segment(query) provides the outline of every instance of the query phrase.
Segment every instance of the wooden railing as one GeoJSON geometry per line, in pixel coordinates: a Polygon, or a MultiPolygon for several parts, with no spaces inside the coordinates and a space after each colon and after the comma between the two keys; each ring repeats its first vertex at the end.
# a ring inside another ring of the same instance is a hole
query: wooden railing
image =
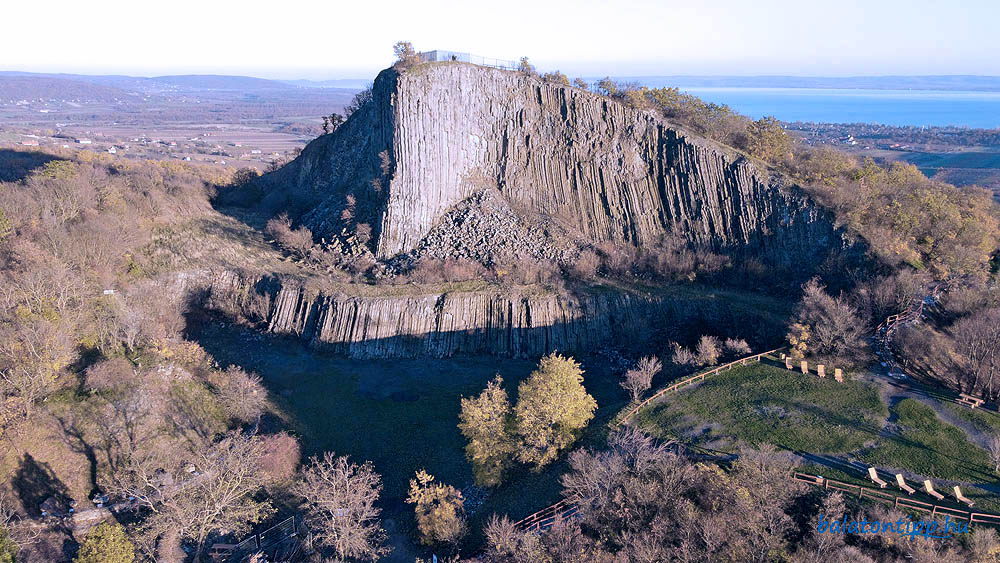
{"type": "Polygon", "coordinates": [[[560,517],[565,518],[571,517],[577,513],[578,509],[578,498],[574,496],[560,501],[541,510],[513,524],[520,530],[525,531],[540,531],[549,528],[556,519],[560,517]]]}
{"type": "Polygon", "coordinates": [[[672,393],[683,387],[702,381],[706,378],[731,369],[737,366],[744,366],[753,363],[759,362],[762,357],[771,355],[783,349],[784,348],[777,348],[775,349],[750,356],[701,372],[680,381],[678,381],[657,392],[645,400],[622,417],[614,426],[620,426],[628,422],[628,420],[653,401],[668,393],[672,393]]]}
{"type": "Polygon", "coordinates": [[[816,475],[796,472],[792,476],[793,480],[830,490],[840,491],[862,499],[869,499],[892,505],[896,508],[907,509],[927,513],[933,517],[940,516],[951,516],[957,519],[967,520],[972,523],[982,523],[1000,526],[1000,515],[982,512],[977,512],[914,500],[905,496],[899,496],[882,490],[824,478],[816,475]]]}

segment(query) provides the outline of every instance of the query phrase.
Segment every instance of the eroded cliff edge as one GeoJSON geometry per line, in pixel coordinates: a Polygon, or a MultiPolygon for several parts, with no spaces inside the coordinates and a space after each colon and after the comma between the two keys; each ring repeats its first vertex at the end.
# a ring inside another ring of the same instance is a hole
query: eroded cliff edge
{"type": "Polygon", "coordinates": [[[287,193],[320,201],[301,219],[317,236],[332,238],[345,228],[344,210],[353,198],[352,220],[373,226],[372,248],[380,259],[413,249],[450,208],[482,190],[496,188],[516,210],[558,222],[586,242],[615,241],[639,246],[656,243],[664,234],[677,234],[696,244],[733,255],[750,256],[775,265],[815,264],[830,250],[845,247],[844,235],[834,227],[832,216],[791,185],[732,150],[691,135],[653,115],[579,88],[550,83],[524,74],[459,63],[424,64],[405,72],[383,71],[374,83],[371,102],[351,117],[341,130],[313,141],[297,159],[274,175],[274,183],[287,193]]]}

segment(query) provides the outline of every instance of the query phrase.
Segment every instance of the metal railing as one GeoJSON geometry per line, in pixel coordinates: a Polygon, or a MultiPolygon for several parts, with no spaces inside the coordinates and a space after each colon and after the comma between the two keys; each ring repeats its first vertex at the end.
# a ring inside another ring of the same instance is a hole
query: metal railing
{"type": "Polygon", "coordinates": [[[249,537],[219,554],[218,560],[230,563],[239,563],[259,552],[267,550],[289,539],[297,536],[297,531],[295,516],[291,516],[262,532],[249,537]]]}

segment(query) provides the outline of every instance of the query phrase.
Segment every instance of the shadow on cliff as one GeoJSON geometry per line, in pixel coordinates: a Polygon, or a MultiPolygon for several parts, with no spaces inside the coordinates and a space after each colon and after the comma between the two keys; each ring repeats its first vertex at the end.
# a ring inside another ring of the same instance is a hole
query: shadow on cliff
{"type": "MultiPolygon", "coordinates": [[[[432,310],[389,303],[374,311],[362,297],[304,296],[298,288],[283,288],[280,279],[267,275],[250,283],[249,291],[214,295],[212,291],[192,296],[187,316],[188,332],[195,335],[200,325],[213,319],[242,319],[250,333],[284,335],[336,356],[358,359],[445,358],[463,355],[517,358],[533,358],[555,351],[571,354],[590,354],[607,349],[626,356],[670,355],[670,342],[690,344],[705,334],[728,338],[743,338],[758,350],[772,347],[783,340],[785,323],[793,305],[755,294],[694,286],[686,292],[657,297],[623,293],[611,288],[604,288],[605,295],[595,294],[595,288],[577,288],[576,293],[553,300],[534,300],[528,297],[495,296],[446,308],[439,305],[432,310]],[[453,330],[441,328],[467,322],[470,328],[453,330]],[[414,326],[426,327],[426,333],[411,333],[414,326]],[[264,314],[259,303],[268,303],[264,314]],[[414,314],[430,315],[416,320],[414,314]]],[[[462,299],[445,294],[438,298],[462,299]]]]}

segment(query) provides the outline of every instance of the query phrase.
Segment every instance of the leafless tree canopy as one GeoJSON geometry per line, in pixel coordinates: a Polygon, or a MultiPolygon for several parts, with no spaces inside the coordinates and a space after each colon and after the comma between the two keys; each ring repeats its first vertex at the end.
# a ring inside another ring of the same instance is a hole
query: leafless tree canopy
{"type": "Polygon", "coordinates": [[[625,390],[629,392],[633,401],[638,399],[644,392],[650,389],[653,377],[661,371],[662,365],[660,361],[654,357],[650,356],[641,358],[634,368],[627,371],[624,375],[621,385],[625,390]]]}
{"type": "Polygon", "coordinates": [[[360,465],[352,463],[346,456],[338,457],[327,451],[322,457],[313,457],[302,469],[298,479],[292,489],[295,494],[304,499],[303,506],[308,524],[318,545],[334,556],[337,561],[352,559],[375,561],[389,554],[392,548],[385,546],[386,534],[381,525],[380,516],[381,510],[375,506],[382,489],[381,477],[376,473],[370,461],[360,465]]]}

